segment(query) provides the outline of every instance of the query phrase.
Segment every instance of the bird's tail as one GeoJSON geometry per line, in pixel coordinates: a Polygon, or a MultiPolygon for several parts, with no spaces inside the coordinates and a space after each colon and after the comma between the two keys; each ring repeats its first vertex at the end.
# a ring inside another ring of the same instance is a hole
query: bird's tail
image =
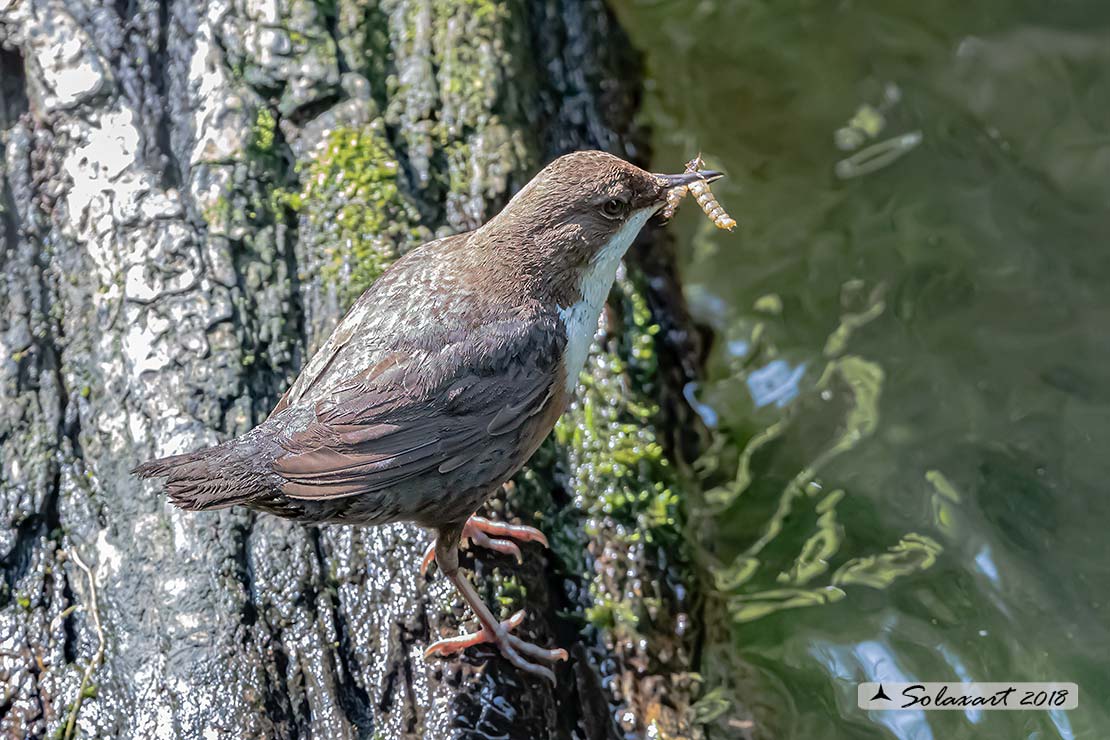
{"type": "Polygon", "coordinates": [[[274,458],[271,445],[261,444],[257,434],[249,434],[213,447],[147,461],[133,468],[131,472],[143,478],[166,478],[165,490],[172,503],[185,510],[196,511],[223,508],[238,504],[246,504],[256,499],[269,498],[274,494],[277,483],[270,467],[274,458]]]}

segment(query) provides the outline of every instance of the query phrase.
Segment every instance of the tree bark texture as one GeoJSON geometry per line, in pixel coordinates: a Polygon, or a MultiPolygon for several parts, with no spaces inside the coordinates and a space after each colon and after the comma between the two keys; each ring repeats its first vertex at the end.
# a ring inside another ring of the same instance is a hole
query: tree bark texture
{"type": "Polygon", "coordinates": [[[345,308],[398,254],[434,236],[477,227],[546,161],[570,149],[603,148],[641,163],[646,155],[633,125],[639,90],[639,61],[601,0],[116,0],[0,0],[0,255],[0,735],[22,737],[223,738],[555,738],[694,737],[697,582],[683,543],[678,451],[692,443],[680,390],[693,374],[695,353],[666,247],[657,234],[639,246],[611,297],[578,395],[557,430],[488,514],[540,525],[552,540],[551,552],[529,551],[524,566],[486,553],[464,563],[496,611],[529,610],[522,634],[571,650],[556,687],[520,675],[491,651],[427,664],[421,654],[429,641],[473,625],[447,582],[416,571],[429,534],[409,526],[308,528],[238,509],[192,515],[177,510],[127,471],[140,460],[214,444],[261,421],[345,308]]]}

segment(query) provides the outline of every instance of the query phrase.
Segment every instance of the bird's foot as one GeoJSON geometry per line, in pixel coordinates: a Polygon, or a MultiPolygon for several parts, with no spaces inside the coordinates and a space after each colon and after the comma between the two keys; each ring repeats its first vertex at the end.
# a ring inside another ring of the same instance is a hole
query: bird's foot
{"type": "MultiPolygon", "coordinates": [[[[519,565],[522,561],[521,550],[514,540],[522,542],[536,542],[547,548],[549,544],[544,534],[534,527],[496,522],[483,517],[473,516],[465,523],[462,534],[462,540],[504,554],[514,556],[519,565]]],[[[435,543],[427,548],[423,558],[420,571],[422,575],[426,574],[428,568],[435,558],[435,543]]]]}
{"type": "Polygon", "coordinates": [[[564,649],[545,649],[524,640],[510,633],[525,619],[525,610],[520,610],[507,619],[499,623],[494,622],[492,629],[484,625],[479,631],[437,641],[425,650],[425,659],[436,655],[449,656],[475,645],[490,643],[496,645],[504,657],[518,669],[546,679],[554,683],[555,677],[552,670],[529,659],[541,660],[551,662],[567,660],[568,654],[564,649]]]}

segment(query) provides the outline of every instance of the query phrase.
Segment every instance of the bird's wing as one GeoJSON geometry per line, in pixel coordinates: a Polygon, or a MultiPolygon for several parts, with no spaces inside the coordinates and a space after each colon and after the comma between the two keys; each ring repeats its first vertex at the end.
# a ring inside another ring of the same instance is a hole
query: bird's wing
{"type": "MultiPolygon", "coordinates": [[[[324,387],[333,376],[344,349],[360,344],[360,355],[367,357],[383,348],[376,346],[382,328],[380,324],[383,317],[395,309],[387,304],[390,284],[403,281],[415,271],[419,271],[424,263],[414,257],[426,257],[459,248],[467,242],[471,234],[466,232],[449,236],[424,244],[396,262],[357,299],[340,320],[331,334],[315,353],[270,413],[271,418],[288,408],[318,393],[328,391],[324,387]]],[[[429,281],[419,275],[414,281],[421,285],[429,281]]]]}
{"type": "Polygon", "coordinates": [[[448,474],[486,452],[503,435],[520,434],[527,421],[547,407],[560,390],[556,323],[507,321],[449,336],[436,349],[386,354],[372,367],[352,378],[315,405],[315,420],[283,444],[288,453],[276,459],[274,470],[287,481],[281,492],[292,498],[321,500],[379,491],[415,477],[435,473],[448,474]]]}
{"type": "Polygon", "coordinates": [[[357,300],[338,323],[332,333],[312,358],[295,381],[287,390],[271,413],[272,417],[295,403],[301,398],[310,393],[317,381],[324,376],[341,351],[358,332],[366,313],[364,306],[369,300],[371,295],[368,291],[357,300]]]}

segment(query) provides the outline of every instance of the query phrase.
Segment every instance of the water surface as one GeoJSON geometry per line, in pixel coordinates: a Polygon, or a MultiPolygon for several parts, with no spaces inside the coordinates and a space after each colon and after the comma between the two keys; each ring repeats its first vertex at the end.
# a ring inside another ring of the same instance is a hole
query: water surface
{"type": "Polygon", "coordinates": [[[1062,2],[677,2],[618,0],[616,9],[646,58],[650,80],[644,118],[654,128],[657,169],[675,172],[696,151],[730,176],[713,187],[741,225],[735,234],[716,232],[689,201],[676,219],[689,297],[697,316],[717,332],[706,384],[691,391],[721,443],[703,461],[704,494],[694,502],[694,529],[715,582],[701,710],[722,738],[737,735],[752,721],[758,736],[781,738],[1109,738],[1110,573],[1110,4],[1093,0],[1062,2]],[[1070,712],[865,713],[855,708],[855,682],[863,680],[1073,681],[1080,685],[1080,709],[1070,712]]]}

